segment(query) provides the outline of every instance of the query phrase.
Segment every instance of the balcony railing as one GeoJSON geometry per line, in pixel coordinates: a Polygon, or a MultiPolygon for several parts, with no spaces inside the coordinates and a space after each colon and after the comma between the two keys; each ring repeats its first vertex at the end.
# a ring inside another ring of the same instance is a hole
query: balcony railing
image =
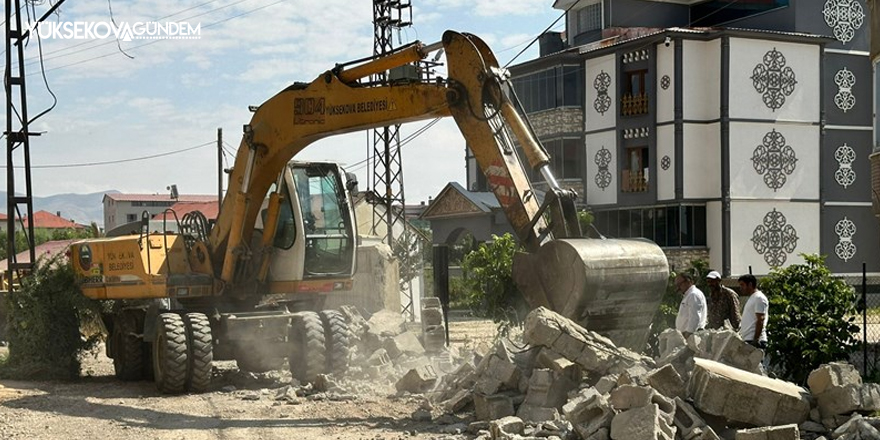
{"type": "Polygon", "coordinates": [[[621,100],[621,115],[626,116],[648,114],[648,96],[644,93],[635,95],[624,94],[621,100]]]}
{"type": "Polygon", "coordinates": [[[622,185],[622,192],[647,192],[649,188],[645,173],[642,170],[634,173],[628,170],[623,170],[621,179],[622,185]]]}

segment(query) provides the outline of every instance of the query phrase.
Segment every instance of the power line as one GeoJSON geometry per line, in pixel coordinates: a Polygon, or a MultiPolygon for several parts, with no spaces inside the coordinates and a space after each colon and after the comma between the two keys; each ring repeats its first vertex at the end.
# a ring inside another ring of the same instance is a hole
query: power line
{"type": "MultiPolygon", "coordinates": [[[[68,168],[72,168],[96,166],[115,164],[139,161],[157,158],[181,153],[212,145],[216,145],[216,141],[213,140],[202,144],[186,148],[152,155],[126,159],[122,159],[109,161],[66,164],[40,165],[32,165],[29,167],[33,169],[68,168]]],[[[4,165],[0,165],[0,168],[5,168],[8,166],[4,165]]],[[[24,168],[22,167],[16,166],[15,168],[24,168]]]]}
{"type": "MultiPolygon", "coordinates": [[[[202,29],[209,28],[233,19],[241,17],[277,4],[287,1],[288,0],[279,0],[272,3],[267,4],[218,21],[201,26],[202,29]]],[[[55,67],[46,70],[47,72],[74,66],[97,60],[111,56],[116,55],[116,52],[113,52],[101,55],[75,62],[55,67]]],[[[128,48],[129,51],[151,45],[166,40],[153,40],[146,43],[134,46],[128,48]]],[[[77,52],[82,52],[89,49],[113,43],[113,41],[109,41],[90,48],[83,49],[77,52]]],[[[58,58],[66,56],[71,54],[65,54],[53,58],[58,58]]],[[[246,0],[241,0],[238,2],[245,1],[246,0]]]]}

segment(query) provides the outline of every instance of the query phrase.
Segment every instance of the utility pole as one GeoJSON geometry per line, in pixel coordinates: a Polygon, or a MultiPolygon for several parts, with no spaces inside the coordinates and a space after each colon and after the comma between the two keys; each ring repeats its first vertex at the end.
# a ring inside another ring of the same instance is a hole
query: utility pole
{"type": "Polygon", "coordinates": [[[217,128],[217,149],[218,171],[218,207],[222,205],[223,195],[223,147],[222,132],[222,128],[217,128]]]}
{"type": "MultiPolygon", "coordinates": [[[[379,197],[380,204],[384,207],[385,213],[373,211],[373,231],[385,241],[402,264],[409,260],[401,253],[409,251],[408,240],[409,233],[404,216],[405,203],[399,132],[400,124],[377,128],[372,131],[371,142],[372,151],[367,152],[372,171],[372,187],[379,197]]],[[[393,51],[392,31],[411,26],[412,8],[409,0],[373,0],[374,55],[379,56],[387,54],[393,51]]],[[[411,320],[415,319],[415,313],[410,280],[400,279],[400,287],[403,294],[402,303],[402,314],[411,320]]],[[[381,84],[389,82],[389,71],[372,76],[372,82],[381,84]]]]}

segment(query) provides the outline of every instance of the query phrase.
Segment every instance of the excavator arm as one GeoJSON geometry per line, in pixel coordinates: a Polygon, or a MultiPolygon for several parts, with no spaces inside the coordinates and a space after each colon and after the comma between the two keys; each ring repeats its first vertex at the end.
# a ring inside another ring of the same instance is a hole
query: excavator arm
{"type": "MultiPolygon", "coordinates": [[[[352,67],[340,66],[323,74],[309,84],[294,84],[260,105],[245,129],[230,178],[229,188],[216,224],[211,232],[208,245],[216,272],[226,286],[244,282],[240,268],[253,256],[249,247],[256,219],[267,193],[288,161],[311,143],[327,136],[426,119],[453,116],[514,230],[527,249],[535,251],[555,233],[563,237],[580,236],[571,193],[560,190],[548,168],[549,159],[525,121],[519,116],[504,91],[508,78],[483,40],[471,35],[448,31],[443,36],[442,46],[446,53],[449,77],[445,82],[392,84],[372,84],[366,81],[370,75],[420,60],[440,46],[415,44],[397,52],[352,67]],[[551,183],[552,193],[542,208],[515,151],[516,145],[523,149],[531,167],[541,173],[551,183]],[[549,230],[542,214],[547,211],[552,219],[549,230]]],[[[270,197],[266,235],[270,237],[277,213],[278,196],[270,197]]],[[[264,263],[259,277],[266,277],[264,263]]]]}

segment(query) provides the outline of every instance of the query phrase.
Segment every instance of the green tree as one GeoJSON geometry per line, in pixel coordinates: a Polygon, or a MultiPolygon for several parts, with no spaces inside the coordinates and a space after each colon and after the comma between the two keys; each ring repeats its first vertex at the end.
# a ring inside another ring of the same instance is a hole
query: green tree
{"type": "Polygon", "coordinates": [[[7,296],[9,357],[0,364],[0,376],[27,379],[69,379],[78,376],[80,368],[80,355],[82,351],[92,348],[100,337],[98,318],[98,304],[82,295],[76,285],[72,268],[63,254],[51,258],[39,260],[30,276],[22,279],[21,289],[9,292],[7,296]],[[84,334],[82,330],[88,326],[94,329],[84,334]],[[83,323],[93,323],[85,327],[83,323]]]}
{"type": "Polygon", "coordinates": [[[522,248],[511,234],[507,233],[502,236],[493,235],[491,242],[481,244],[477,249],[467,254],[462,264],[464,289],[467,297],[466,303],[479,315],[490,318],[501,326],[502,330],[508,330],[510,325],[518,325],[525,316],[528,306],[513,280],[512,274],[513,256],[522,248]]]}
{"type": "Polygon", "coordinates": [[[760,281],[760,287],[770,301],[767,351],[773,366],[779,370],[780,377],[802,384],[812,370],[825,363],[847,359],[857,342],[855,336],[858,328],[854,323],[857,312],[857,296],[855,290],[840,279],[834,278],[824,262],[824,257],[813,254],[801,254],[806,264],[794,264],[784,268],[776,268],[766,277],[760,281]]]}

